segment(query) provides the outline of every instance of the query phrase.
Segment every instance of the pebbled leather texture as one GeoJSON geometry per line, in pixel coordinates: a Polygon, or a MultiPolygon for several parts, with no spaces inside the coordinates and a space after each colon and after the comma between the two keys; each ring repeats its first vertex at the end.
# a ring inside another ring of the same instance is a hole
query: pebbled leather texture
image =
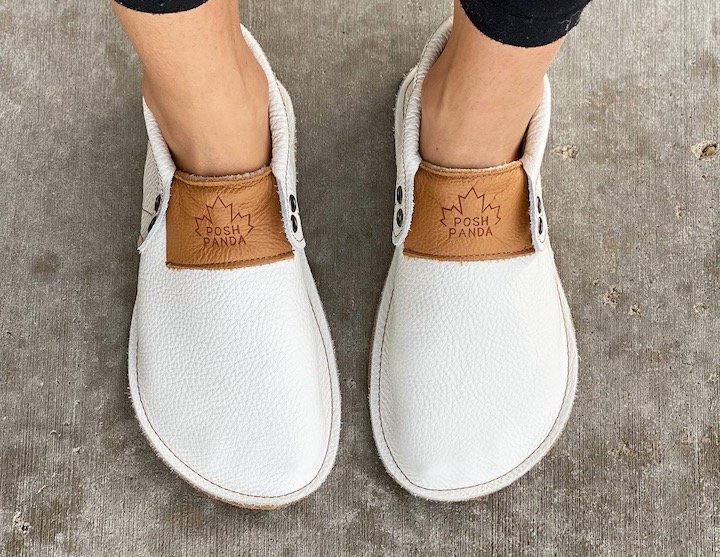
{"type": "Polygon", "coordinates": [[[136,312],[138,340],[136,370],[140,402],[153,429],[175,456],[198,474],[228,490],[247,495],[273,497],[291,493],[311,482],[320,468],[328,450],[331,421],[330,370],[328,347],[324,346],[297,259],[235,270],[175,270],[165,266],[164,231],[141,257],[136,312]]]}
{"type": "MultiPolygon", "coordinates": [[[[528,129],[522,163],[528,178],[524,241],[529,253],[506,259],[466,261],[408,256],[404,251],[416,225],[413,203],[422,203],[422,191],[412,192],[420,160],[413,161],[418,147],[405,140],[412,136],[405,125],[419,123],[419,105],[406,100],[416,94],[407,92],[418,84],[417,71],[408,75],[400,91],[396,108],[396,153],[403,195],[396,195],[396,205],[401,198],[404,221],[393,225],[393,239],[397,246],[378,311],[371,356],[370,385],[370,408],[375,441],[385,468],[400,485],[413,494],[433,500],[454,501],[478,498],[508,485],[532,468],[547,452],[559,436],[569,416],[577,381],[577,354],[572,323],[547,236],[546,217],[540,196],[539,162],[547,139],[549,116],[549,88],[528,129]]],[[[446,21],[424,49],[418,68],[428,68],[443,49],[450,27],[446,21]]]]}
{"type": "MultiPolygon", "coordinates": [[[[144,107],[150,143],[146,166],[137,296],[130,337],[128,367],[131,398],[143,432],[158,455],[179,475],[202,492],[239,506],[264,509],[275,508],[295,502],[318,488],[329,474],[337,452],[340,423],[340,397],[335,359],[328,326],[300,240],[279,213],[298,218],[297,203],[270,203],[284,248],[293,248],[288,257],[265,264],[233,269],[176,269],[167,265],[166,235],[173,216],[168,211],[168,200],[173,196],[175,167],[152,114],[144,107]]],[[[275,195],[295,195],[295,170],[282,165],[294,166],[294,116],[289,97],[267,66],[268,81],[277,94],[271,96],[271,121],[275,114],[273,133],[273,173],[283,169],[283,178],[270,191],[275,195]]],[[[257,57],[260,46],[249,40],[257,57]]]]}
{"type": "Polygon", "coordinates": [[[378,397],[380,434],[408,481],[427,490],[459,489],[487,483],[510,472],[539,446],[553,425],[564,401],[568,374],[568,346],[551,255],[549,251],[540,255],[477,263],[435,261],[398,255],[397,269],[382,334],[378,397]]]}

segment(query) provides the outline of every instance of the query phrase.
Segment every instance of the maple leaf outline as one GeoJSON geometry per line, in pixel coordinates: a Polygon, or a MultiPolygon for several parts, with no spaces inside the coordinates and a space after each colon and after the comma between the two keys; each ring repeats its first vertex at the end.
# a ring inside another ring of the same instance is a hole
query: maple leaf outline
{"type": "Polygon", "coordinates": [[[494,225],[496,225],[500,222],[501,218],[499,214],[500,210],[500,205],[493,206],[490,202],[486,203],[485,200],[485,193],[478,195],[473,186],[465,195],[457,195],[458,200],[457,204],[453,204],[449,208],[441,207],[442,215],[440,221],[445,227],[449,226],[446,220],[449,215],[456,213],[462,216],[467,216],[464,214],[463,201],[471,201],[473,199],[467,200],[471,193],[474,194],[476,200],[479,201],[481,208],[480,215],[484,215],[488,210],[493,211],[496,219],[494,225]]]}
{"type": "Polygon", "coordinates": [[[216,224],[213,219],[216,212],[225,209],[227,209],[230,215],[229,224],[234,224],[237,218],[241,223],[244,219],[247,227],[245,235],[249,235],[254,228],[250,221],[250,213],[244,215],[239,212],[233,213],[233,203],[226,204],[218,194],[212,205],[206,204],[205,213],[200,217],[194,217],[196,221],[196,227],[195,231],[199,236],[204,237],[201,227],[204,223],[208,223],[214,227],[216,224]],[[220,202],[221,207],[216,209],[218,202],[220,202]]]}

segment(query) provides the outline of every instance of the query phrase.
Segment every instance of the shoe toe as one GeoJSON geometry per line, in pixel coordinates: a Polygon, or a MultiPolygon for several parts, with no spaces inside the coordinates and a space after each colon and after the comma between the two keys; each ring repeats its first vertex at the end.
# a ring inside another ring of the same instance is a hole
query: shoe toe
{"type": "Polygon", "coordinates": [[[569,378],[569,353],[567,332],[555,277],[538,257],[521,258],[485,265],[481,273],[478,266],[414,259],[402,256],[399,262],[383,328],[377,374],[375,433],[387,468],[405,488],[418,495],[435,499],[458,500],[486,494],[510,483],[529,469],[548,449],[573,396],[569,378]]]}
{"type": "Polygon", "coordinates": [[[135,321],[137,348],[131,368],[131,393],[141,424],[157,453],[181,476],[204,492],[242,506],[271,507],[296,501],[322,483],[321,471],[327,472],[332,461],[333,399],[330,378],[329,352],[319,328],[300,273],[293,260],[231,272],[213,272],[200,275],[190,272],[164,272],[163,281],[144,280],[139,290],[135,321]],[[197,280],[198,275],[214,284],[167,284],[197,280]],[[191,296],[183,295],[190,291],[202,293],[191,296]]]}

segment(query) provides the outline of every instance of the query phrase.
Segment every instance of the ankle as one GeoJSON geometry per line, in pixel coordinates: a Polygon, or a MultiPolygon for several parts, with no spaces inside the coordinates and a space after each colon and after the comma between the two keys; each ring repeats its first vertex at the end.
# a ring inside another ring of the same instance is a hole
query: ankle
{"type": "Polygon", "coordinates": [[[267,79],[256,60],[252,58],[233,68],[220,78],[216,76],[199,76],[195,79],[184,79],[185,83],[170,82],[145,74],[143,78],[143,92],[146,102],[156,118],[178,168],[189,173],[206,176],[221,176],[249,172],[269,164],[271,147],[268,110],[269,105],[267,79]]]}
{"type": "Polygon", "coordinates": [[[542,97],[543,87],[542,78],[534,83],[525,83],[519,91],[507,91],[493,83],[493,79],[483,79],[469,83],[462,70],[458,71],[450,64],[441,64],[434,65],[424,80],[421,101],[421,119],[420,152],[425,161],[442,166],[456,168],[486,168],[517,160],[521,155],[521,149],[528,124],[542,97]]]}
{"type": "Polygon", "coordinates": [[[456,1],[454,24],[448,43],[426,76],[422,88],[420,148],[421,156],[429,162],[442,166],[460,168],[485,168],[517,160],[521,155],[521,148],[529,122],[542,97],[545,73],[562,43],[562,39],[546,46],[534,48],[523,48],[502,44],[487,37],[476,29],[456,1]]]}

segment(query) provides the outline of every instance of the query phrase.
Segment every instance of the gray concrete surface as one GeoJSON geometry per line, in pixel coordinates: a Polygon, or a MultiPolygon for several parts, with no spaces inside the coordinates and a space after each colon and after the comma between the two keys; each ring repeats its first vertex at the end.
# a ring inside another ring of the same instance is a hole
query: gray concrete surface
{"type": "Polygon", "coordinates": [[[137,427],[127,395],[126,344],[136,281],[141,172],[145,146],[135,58],[104,1],[0,2],[0,311],[0,556],[166,556],[245,555],[360,556],[449,555],[612,556],[717,555],[720,551],[720,365],[720,156],[698,160],[690,148],[701,141],[720,139],[720,4],[714,0],[635,2],[596,0],[552,69],[555,108],[544,182],[554,244],[577,326],[582,363],[576,407],[561,441],[535,470],[509,488],[477,502],[447,505],[415,499],[396,486],[384,471],[373,446],[367,406],[366,374],[368,341],[381,285],[391,255],[390,228],[393,183],[392,104],[399,81],[449,7],[440,0],[405,0],[245,2],[246,19],[293,96],[299,117],[300,194],[311,261],[336,339],[344,401],[341,447],[336,467],[322,490],[294,507],[271,513],[242,511],[197,494],[157,460],[137,427]]]}

